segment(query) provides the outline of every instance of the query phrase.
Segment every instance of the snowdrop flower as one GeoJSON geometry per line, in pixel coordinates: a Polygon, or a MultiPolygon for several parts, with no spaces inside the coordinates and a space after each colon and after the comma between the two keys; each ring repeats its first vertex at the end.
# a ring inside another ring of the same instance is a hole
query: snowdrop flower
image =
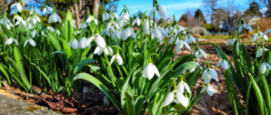
{"type": "Polygon", "coordinates": [[[187,107],[189,103],[189,98],[185,96],[181,93],[177,92],[175,89],[174,91],[170,92],[165,99],[163,106],[163,107],[167,106],[171,103],[173,102],[177,104],[181,103],[184,107],[187,107]]]}
{"type": "Polygon", "coordinates": [[[176,52],[179,52],[183,47],[184,45],[187,49],[191,50],[189,44],[186,42],[182,40],[177,39],[176,44],[176,52]]]}
{"type": "Polygon", "coordinates": [[[128,27],[121,32],[121,36],[122,40],[125,40],[123,41],[127,40],[127,38],[131,36],[131,37],[136,38],[136,35],[134,31],[129,27],[128,27]]]}
{"type": "Polygon", "coordinates": [[[103,21],[109,20],[109,14],[107,12],[103,12],[102,15],[103,21]]]}
{"type": "Polygon", "coordinates": [[[23,18],[18,15],[15,15],[13,19],[14,22],[16,20],[15,26],[16,24],[16,26],[22,23],[24,25],[26,25],[26,23],[23,19],[23,18]]]}
{"type": "Polygon", "coordinates": [[[226,47],[230,42],[232,46],[233,46],[236,40],[237,39],[234,38],[230,39],[226,42],[226,47]]]}
{"type": "Polygon", "coordinates": [[[49,23],[49,24],[53,22],[53,23],[57,23],[57,22],[61,23],[62,21],[58,14],[55,13],[55,12],[51,15],[50,15],[48,23],[49,23]]]}
{"type": "Polygon", "coordinates": [[[113,21],[110,21],[107,26],[106,29],[111,29],[113,32],[115,29],[120,30],[120,28],[119,24],[113,21]]]}
{"type": "Polygon", "coordinates": [[[206,91],[208,92],[206,93],[210,96],[214,96],[213,95],[215,92],[214,88],[210,85],[208,83],[208,85],[203,87],[200,92],[201,93],[205,92],[206,91]]]}
{"type": "Polygon", "coordinates": [[[163,36],[161,31],[156,27],[155,27],[151,29],[151,38],[152,40],[155,36],[156,37],[158,41],[162,42],[163,40],[163,36]]]}
{"type": "Polygon", "coordinates": [[[69,46],[73,48],[74,49],[80,48],[79,47],[79,42],[75,39],[69,41],[69,46]]]}
{"type": "Polygon", "coordinates": [[[194,37],[192,35],[188,34],[188,36],[187,34],[184,40],[185,41],[190,44],[193,42],[196,43],[196,41],[194,37]]]}
{"type": "Polygon", "coordinates": [[[98,47],[102,49],[106,48],[106,43],[104,39],[98,34],[93,35],[95,36],[90,37],[88,41],[87,42],[89,45],[91,41],[94,40],[95,40],[98,47]]]}
{"type": "Polygon", "coordinates": [[[49,6],[45,6],[45,8],[43,10],[43,15],[48,15],[52,13],[53,12],[53,8],[49,6]]]}
{"type": "Polygon", "coordinates": [[[267,35],[262,33],[263,32],[259,32],[259,34],[257,33],[253,34],[253,36],[251,42],[257,41],[256,40],[261,38],[262,36],[267,42],[268,40],[268,39],[267,35]]]}
{"type": "Polygon", "coordinates": [[[10,38],[5,41],[5,45],[9,45],[13,43],[14,42],[17,46],[18,44],[18,43],[16,39],[13,39],[12,37],[10,38]]]}
{"type": "Polygon", "coordinates": [[[122,27],[128,23],[129,23],[130,16],[129,15],[127,11],[126,13],[124,13],[119,17],[118,22],[121,27],[122,27]]]}
{"type": "Polygon", "coordinates": [[[79,48],[83,48],[90,47],[90,43],[88,42],[89,40],[85,37],[84,37],[80,40],[79,44],[79,48]]]}
{"type": "Polygon", "coordinates": [[[260,66],[260,70],[263,75],[266,71],[268,67],[269,70],[271,70],[271,68],[270,64],[269,64],[265,62],[263,62],[260,66]]]}
{"type": "Polygon", "coordinates": [[[110,29],[105,28],[102,32],[101,35],[104,35],[105,34],[110,37],[111,36],[110,33],[111,35],[110,29]]]}
{"type": "Polygon", "coordinates": [[[28,43],[34,47],[36,46],[36,44],[34,40],[30,38],[26,40],[24,44],[24,48],[27,44],[28,43]]]}
{"type": "Polygon", "coordinates": [[[177,90],[179,94],[180,93],[183,94],[185,90],[190,94],[191,94],[190,88],[189,87],[187,83],[183,81],[180,81],[177,86],[177,90]]]}
{"type": "Polygon", "coordinates": [[[217,63],[216,67],[220,66],[222,64],[223,69],[225,69],[225,70],[229,68],[230,66],[228,62],[225,60],[223,59],[217,63]]]}
{"type": "Polygon", "coordinates": [[[15,3],[11,5],[11,8],[15,8],[18,12],[21,12],[22,11],[22,7],[20,3],[15,3]]]}
{"type": "Polygon", "coordinates": [[[95,54],[101,55],[104,51],[106,55],[113,54],[113,50],[109,45],[107,49],[107,47],[104,48],[96,47],[94,51],[94,55],[95,54]]]}
{"type": "Polygon", "coordinates": [[[149,19],[145,19],[144,22],[144,33],[149,34],[149,19]]]}
{"type": "Polygon", "coordinates": [[[132,26],[135,26],[135,24],[138,26],[140,26],[141,21],[137,16],[132,23],[132,26]]]}
{"type": "Polygon", "coordinates": [[[33,39],[36,35],[39,36],[38,32],[35,30],[34,29],[31,33],[31,36],[33,39]]]}
{"type": "Polygon", "coordinates": [[[119,17],[119,16],[113,13],[109,16],[113,19],[116,19],[114,18],[118,19],[119,17]]]}
{"type": "Polygon", "coordinates": [[[110,63],[111,65],[115,59],[116,60],[118,64],[118,65],[122,65],[123,64],[123,60],[121,56],[118,54],[116,54],[111,58],[110,63]]]}
{"type": "Polygon", "coordinates": [[[121,33],[118,31],[114,31],[112,35],[114,37],[112,38],[116,38],[120,39],[121,37],[121,33]]]}
{"type": "Polygon", "coordinates": [[[159,78],[160,76],[160,74],[156,66],[151,63],[150,63],[146,65],[143,70],[143,77],[147,77],[150,81],[154,76],[154,74],[158,76],[159,78]]]}
{"type": "Polygon", "coordinates": [[[165,18],[167,12],[165,8],[162,6],[158,4],[154,7],[153,7],[150,13],[150,18],[152,19],[153,18],[153,14],[155,11],[156,9],[157,11],[159,16],[163,18],[165,18]]]}
{"type": "Polygon", "coordinates": [[[176,24],[174,28],[172,28],[176,30],[173,31],[177,34],[181,32],[182,34],[186,34],[186,32],[185,30],[184,32],[185,28],[177,24],[176,24]],[[177,29],[175,29],[175,28],[176,28],[177,29]]]}
{"type": "Polygon", "coordinates": [[[9,31],[12,26],[13,28],[13,24],[12,23],[8,18],[4,17],[1,19],[0,18],[0,23],[4,25],[9,31]]]}
{"type": "Polygon", "coordinates": [[[194,51],[193,53],[197,58],[198,59],[202,57],[203,55],[206,60],[207,56],[207,55],[200,47],[199,50],[194,51]]]}
{"type": "Polygon", "coordinates": [[[87,28],[89,26],[84,22],[82,22],[79,27],[82,28],[87,28]]]}
{"type": "Polygon", "coordinates": [[[257,53],[257,58],[262,56],[263,53],[269,49],[262,47],[260,48],[258,48],[257,52],[256,55],[257,53]]]}
{"type": "Polygon", "coordinates": [[[38,10],[39,9],[33,8],[30,10],[30,15],[34,14],[38,14],[39,13],[38,10]]]}
{"type": "Polygon", "coordinates": [[[204,70],[202,74],[202,79],[203,79],[205,84],[209,83],[211,81],[211,77],[212,78],[217,81],[218,81],[218,76],[215,70],[211,68],[208,68],[204,70]]]}
{"type": "Polygon", "coordinates": [[[196,71],[194,70],[198,67],[201,67],[200,68],[202,71],[203,69],[200,65],[199,63],[195,62],[197,66],[197,67],[195,67],[189,70],[190,73],[196,71]]]}
{"type": "Polygon", "coordinates": [[[94,22],[97,26],[98,22],[98,20],[93,17],[94,16],[89,16],[86,21],[86,23],[92,24],[90,23],[94,21],[94,22]]]}
{"type": "Polygon", "coordinates": [[[38,24],[36,23],[41,21],[39,17],[36,15],[34,15],[32,16],[28,18],[27,18],[26,22],[29,23],[31,23],[35,25],[38,24]]]}
{"type": "Polygon", "coordinates": [[[244,28],[251,31],[252,33],[254,31],[252,27],[250,25],[246,24],[243,24],[238,27],[239,33],[241,32],[243,28],[244,28]]]}

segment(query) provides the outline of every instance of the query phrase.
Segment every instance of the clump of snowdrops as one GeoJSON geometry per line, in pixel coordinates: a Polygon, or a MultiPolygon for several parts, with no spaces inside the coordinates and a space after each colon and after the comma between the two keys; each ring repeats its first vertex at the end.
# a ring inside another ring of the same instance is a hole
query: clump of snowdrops
{"type": "Polygon", "coordinates": [[[222,60],[222,65],[224,62],[226,66],[222,67],[225,69],[225,76],[224,74],[227,90],[227,92],[235,115],[242,114],[247,114],[245,115],[254,114],[269,115],[271,114],[270,87],[270,73],[271,65],[270,67],[271,59],[271,54],[270,49],[265,48],[264,41],[268,40],[267,34],[271,29],[267,29],[263,34],[258,27],[257,32],[253,36],[251,42],[254,43],[254,41],[256,46],[255,53],[255,57],[251,57],[248,52],[246,47],[240,42],[240,33],[246,30],[254,31],[249,25],[244,23],[241,17],[237,25],[238,29],[232,39],[230,39],[225,45],[232,45],[231,49],[234,63],[234,65],[231,64],[228,59],[226,54],[216,45],[216,50],[218,54],[222,60]],[[240,98],[239,100],[238,96],[239,91],[243,98],[246,104],[245,110],[240,103],[240,98]],[[235,88],[234,83],[238,89],[235,88]],[[261,44],[258,44],[259,40],[261,44]]]}
{"type": "MultiPolygon", "coordinates": [[[[156,13],[163,19],[166,15],[166,9],[155,0],[149,16],[144,13],[142,17],[131,18],[127,7],[124,8],[119,17],[112,12],[103,11],[102,20],[97,20],[95,16],[90,15],[80,24],[80,29],[76,29],[71,13],[67,12],[65,19],[61,19],[57,14],[57,10],[49,6],[45,6],[43,10],[43,15],[49,15],[48,25],[44,26],[41,21],[35,10],[31,10],[29,15],[19,15],[22,10],[19,2],[13,5],[17,10],[12,21],[9,20],[6,15],[1,16],[0,20],[2,32],[0,35],[2,44],[1,48],[0,67],[1,74],[7,79],[8,83],[12,83],[13,78],[20,87],[29,92],[33,91],[31,86],[34,84],[47,89],[51,89],[55,92],[63,91],[70,94],[72,88],[79,91],[83,80],[89,81],[101,90],[117,108],[123,114],[134,115],[138,115],[145,112],[151,114],[171,114],[173,113],[186,114],[201,97],[206,91],[211,97],[214,93],[214,89],[209,83],[211,79],[218,80],[217,72],[206,63],[198,64],[196,61],[200,58],[206,58],[207,54],[197,45],[197,39],[191,35],[181,26],[176,23],[175,18],[170,24],[156,25],[153,20],[156,13]],[[191,90],[200,76],[204,82],[204,85],[200,92],[193,94],[191,90]],[[184,55],[175,59],[175,54],[184,48],[185,47],[191,51],[191,55],[184,55]],[[132,26],[138,26],[142,29],[139,31],[134,31],[132,26]],[[200,66],[204,64],[208,66],[204,69],[200,66]],[[54,23],[54,27],[49,25],[54,23]]],[[[225,61],[222,61],[222,66],[225,67],[225,61]]]]}

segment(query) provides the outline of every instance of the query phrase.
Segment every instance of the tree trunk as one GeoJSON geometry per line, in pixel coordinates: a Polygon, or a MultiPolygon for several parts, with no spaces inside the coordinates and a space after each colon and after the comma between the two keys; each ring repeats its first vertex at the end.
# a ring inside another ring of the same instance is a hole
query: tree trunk
{"type": "Polygon", "coordinates": [[[93,6],[95,17],[96,18],[98,18],[99,6],[100,0],[94,0],[94,4],[93,5],[95,6],[93,6]]]}
{"type": "Polygon", "coordinates": [[[79,13],[78,4],[76,2],[75,6],[76,20],[76,24],[78,29],[79,29],[80,21],[80,14],[79,13]]]}

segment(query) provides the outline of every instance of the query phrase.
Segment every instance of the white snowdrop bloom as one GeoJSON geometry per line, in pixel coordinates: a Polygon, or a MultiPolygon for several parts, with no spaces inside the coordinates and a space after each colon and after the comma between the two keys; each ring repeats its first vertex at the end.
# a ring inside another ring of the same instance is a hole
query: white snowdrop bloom
{"type": "Polygon", "coordinates": [[[243,24],[238,27],[239,34],[241,32],[243,28],[244,28],[251,31],[252,33],[254,31],[252,27],[250,25],[246,24],[243,24]]]}
{"type": "Polygon", "coordinates": [[[253,42],[257,40],[257,39],[264,38],[267,42],[268,40],[268,39],[267,35],[265,35],[261,32],[260,31],[258,35],[258,33],[253,34],[253,36],[251,42],[253,42]]]}
{"type": "Polygon", "coordinates": [[[187,107],[189,103],[189,98],[185,96],[181,93],[180,93],[175,90],[171,92],[166,96],[163,106],[163,107],[167,106],[171,103],[173,102],[177,104],[181,103],[184,107],[187,107]]]}
{"type": "Polygon", "coordinates": [[[134,31],[129,27],[128,27],[121,32],[121,36],[122,40],[125,40],[123,41],[127,40],[128,37],[131,37],[136,38],[136,35],[134,31]]]}
{"type": "Polygon", "coordinates": [[[214,69],[210,68],[208,68],[204,70],[202,74],[202,79],[203,79],[205,84],[209,83],[211,80],[211,78],[217,81],[218,81],[218,77],[217,73],[214,69]]]}
{"type": "Polygon", "coordinates": [[[84,37],[80,40],[79,44],[79,48],[84,48],[82,49],[89,47],[90,47],[90,43],[88,42],[89,40],[85,37],[84,37]]]}
{"type": "Polygon", "coordinates": [[[177,86],[177,91],[182,94],[183,94],[185,90],[190,94],[191,94],[191,91],[187,83],[183,81],[180,81],[177,86]]]}
{"type": "Polygon", "coordinates": [[[111,65],[114,61],[115,59],[116,61],[118,64],[118,65],[122,65],[123,64],[123,60],[121,56],[118,54],[116,54],[111,58],[110,63],[111,65]]]}
{"type": "Polygon", "coordinates": [[[35,30],[34,29],[31,33],[31,37],[34,38],[35,36],[39,36],[38,32],[35,30]]]}
{"type": "Polygon", "coordinates": [[[104,35],[105,34],[110,37],[111,35],[110,29],[106,28],[102,31],[101,35],[104,35]]]}
{"type": "Polygon", "coordinates": [[[124,13],[122,13],[122,14],[119,18],[119,20],[124,20],[129,21],[130,17],[128,12],[124,13]]]}
{"type": "Polygon", "coordinates": [[[77,29],[75,20],[72,20],[73,25],[74,29],[77,29]]]}
{"type": "Polygon", "coordinates": [[[162,6],[158,4],[154,7],[153,7],[150,13],[150,18],[152,19],[153,18],[153,14],[155,11],[156,9],[158,13],[158,14],[161,18],[165,18],[167,12],[165,8],[162,6]]]}
{"type": "Polygon", "coordinates": [[[81,28],[87,28],[89,26],[84,22],[83,22],[78,26],[81,28]]]}
{"type": "Polygon", "coordinates": [[[129,21],[130,17],[128,12],[125,13],[124,13],[118,18],[118,22],[120,26],[121,27],[125,26],[128,22],[129,24],[129,21]]]}
{"type": "Polygon", "coordinates": [[[200,47],[199,50],[194,51],[193,54],[194,55],[198,58],[197,59],[201,58],[203,55],[206,60],[207,56],[207,55],[200,47]]]}
{"type": "Polygon", "coordinates": [[[216,66],[217,67],[221,65],[222,65],[223,69],[225,69],[225,70],[229,68],[230,66],[228,62],[225,60],[223,59],[219,61],[216,66]]]}
{"type": "Polygon", "coordinates": [[[35,14],[39,14],[38,9],[34,8],[33,7],[30,11],[30,15],[35,14]]]}
{"type": "Polygon", "coordinates": [[[12,23],[8,18],[4,17],[1,19],[0,20],[1,20],[0,23],[4,25],[9,31],[12,26],[13,28],[13,24],[12,23]]]}
{"type": "Polygon", "coordinates": [[[43,15],[48,15],[52,13],[54,9],[53,8],[49,6],[45,6],[45,8],[43,10],[43,15]]]}
{"type": "Polygon", "coordinates": [[[158,26],[157,27],[162,34],[163,36],[168,37],[168,33],[162,28],[158,26]]]}
{"type": "Polygon", "coordinates": [[[263,53],[269,49],[261,47],[259,48],[258,49],[256,53],[257,55],[257,58],[262,56],[263,53]]]}
{"type": "Polygon", "coordinates": [[[31,46],[35,47],[36,45],[35,41],[32,39],[30,38],[26,40],[24,44],[24,48],[27,44],[28,42],[31,46]]]}
{"type": "Polygon", "coordinates": [[[22,23],[24,25],[26,25],[26,23],[23,19],[23,18],[18,15],[15,15],[13,19],[14,22],[16,20],[15,26],[16,24],[16,26],[22,23]]]}
{"type": "Polygon", "coordinates": [[[59,15],[54,12],[52,15],[50,15],[48,23],[50,24],[51,23],[57,23],[57,22],[61,23],[62,21],[59,15]]]}
{"type": "Polygon", "coordinates": [[[94,54],[101,55],[104,51],[106,55],[113,54],[113,49],[109,46],[105,48],[96,47],[94,51],[94,54]]]}
{"type": "Polygon", "coordinates": [[[176,33],[177,34],[181,32],[182,34],[186,34],[185,28],[177,24],[176,24],[174,28],[177,28],[174,30],[176,33]]]}
{"type": "Polygon", "coordinates": [[[93,35],[95,36],[90,37],[88,41],[87,42],[89,45],[93,39],[94,40],[95,40],[98,47],[102,49],[106,47],[106,43],[104,39],[102,38],[103,37],[98,34],[93,35]]]}
{"type": "Polygon", "coordinates": [[[119,24],[113,21],[110,21],[107,26],[106,29],[112,29],[110,30],[115,31],[115,29],[118,30],[120,30],[120,28],[119,24]]]}
{"type": "Polygon", "coordinates": [[[92,24],[90,23],[93,22],[97,25],[98,24],[98,20],[93,17],[94,16],[89,16],[86,21],[86,23],[92,24]]]}
{"type": "Polygon", "coordinates": [[[177,39],[176,44],[176,52],[179,52],[183,47],[184,46],[191,51],[190,47],[188,43],[182,40],[177,39]]]}
{"type": "Polygon", "coordinates": [[[266,71],[268,67],[269,70],[271,70],[271,68],[270,64],[269,64],[265,62],[263,62],[260,66],[260,70],[263,75],[266,71]]]}
{"type": "Polygon", "coordinates": [[[154,75],[158,75],[156,76],[160,77],[160,74],[156,66],[151,63],[150,63],[146,65],[143,70],[143,77],[147,77],[150,81],[154,76],[154,75]]]}
{"type": "Polygon", "coordinates": [[[118,19],[119,17],[119,16],[113,13],[109,16],[113,19],[115,18],[118,19]]]}
{"type": "Polygon", "coordinates": [[[214,88],[210,85],[208,83],[208,85],[203,87],[200,92],[201,93],[205,92],[206,91],[208,92],[206,93],[210,96],[214,96],[213,95],[215,92],[214,88]]]}
{"type": "Polygon", "coordinates": [[[26,22],[28,23],[32,23],[30,24],[36,25],[37,23],[41,21],[39,17],[36,15],[32,15],[34,16],[29,16],[31,17],[27,18],[26,22]]]}
{"type": "Polygon", "coordinates": [[[149,34],[150,33],[149,30],[149,19],[145,19],[144,22],[144,33],[149,34]]]}
{"type": "Polygon", "coordinates": [[[47,26],[47,29],[52,32],[56,31],[55,30],[53,27],[49,26],[47,26]]]}
{"type": "Polygon", "coordinates": [[[14,8],[16,11],[21,12],[22,11],[22,7],[20,3],[15,3],[11,5],[11,8],[14,8]]]}
{"type": "Polygon", "coordinates": [[[120,39],[121,37],[121,33],[118,31],[114,31],[112,35],[114,37],[112,38],[116,38],[120,39]]]}
{"type": "Polygon", "coordinates": [[[137,17],[133,20],[132,25],[132,26],[136,26],[134,25],[140,26],[141,22],[141,20],[137,17]]]}
{"type": "Polygon", "coordinates": [[[9,45],[13,43],[14,42],[17,46],[18,44],[17,40],[11,37],[5,41],[5,45],[9,45]]]}
{"type": "Polygon", "coordinates": [[[230,42],[232,46],[233,46],[236,40],[237,39],[234,38],[230,39],[226,42],[226,47],[230,42]]]}
{"type": "Polygon", "coordinates": [[[196,41],[194,37],[192,35],[188,34],[188,36],[187,34],[184,40],[185,41],[190,44],[193,42],[196,43],[196,41]]]}
{"type": "Polygon", "coordinates": [[[158,41],[162,42],[163,40],[163,36],[161,31],[156,27],[155,27],[151,29],[151,39],[155,39],[153,38],[156,37],[158,41]]]}
{"type": "Polygon", "coordinates": [[[202,71],[203,69],[200,65],[199,63],[195,62],[197,66],[197,67],[195,67],[189,70],[190,73],[196,71],[194,70],[198,67],[201,67],[200,68],[202,71]]]}
{"type": "Polygon", "coordinates": [[[74,49],[80,48],[79,47],[79,42],[75,39],[69,41],[69,46],[73,48],[74,49]]]}
{"type": "Polygon", "coordinates": [[[107,12],[103,12],[102,15],[103,21],[105,21],[109,20],[109,14],[107,12]]]}
{"type": "Polygon", "coordinates": [[[271,28],[269,29],[268,29],[261,35],[264,36],[269,32],[271,35],[271,28]]]}

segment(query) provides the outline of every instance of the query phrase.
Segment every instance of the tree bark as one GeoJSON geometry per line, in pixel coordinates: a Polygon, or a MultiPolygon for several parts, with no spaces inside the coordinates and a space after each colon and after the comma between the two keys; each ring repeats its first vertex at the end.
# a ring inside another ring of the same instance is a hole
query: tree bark
{"type": "Polygon", "coordinates": [[[94,5],[93,9],[94,9],[95,18],[98,18],[99,6],[100,0],[94,0],[94,5]]]}

